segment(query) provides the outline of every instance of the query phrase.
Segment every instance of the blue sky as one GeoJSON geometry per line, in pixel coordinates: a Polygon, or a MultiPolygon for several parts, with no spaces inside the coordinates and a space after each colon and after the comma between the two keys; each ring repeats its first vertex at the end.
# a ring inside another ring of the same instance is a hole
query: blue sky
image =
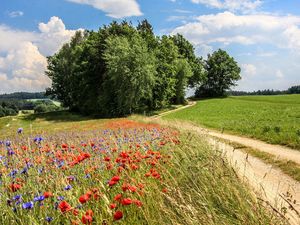
{"type": "Polygon", "coordinates": [[[242,69],[242,78],[235,89],[248,91],[260,89],[285,89],[292,85],[300,84],[300,1],[295,0],[145,0],[0,0],[0,93],[19,91],[39,91],[49,86],[50,82],[43,72],[46,67],[46,56],[54,54],[65,42],[69,41],[74,32],[79,29],[91,29],[96,30],[104,24],[108,24],[113,20],[129,20],[135,24],[140,20],[146,18],[154,25],[155,33],[159,35],[181,33],[193,43],[197,54],[204,57],[218,48],[226,49],[236,60],[242,69]]]}

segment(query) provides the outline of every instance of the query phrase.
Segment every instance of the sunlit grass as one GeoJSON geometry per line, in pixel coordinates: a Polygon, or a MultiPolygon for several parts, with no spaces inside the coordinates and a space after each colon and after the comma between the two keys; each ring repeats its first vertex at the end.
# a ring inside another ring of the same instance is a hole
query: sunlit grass
{"type": "Polygon", "coordinates": [[[182,132],[153,124],[147,124],[126,120],[99,120],[67,114],[43,115],[11,121],[12,136],[7,135],[0,148],[1,161],[3,165],[0,190],[2,203],[0,209],[0,224],[48,224],[46,218],[52,218],[51,224],[83,224],[83,216],[89,216],[92,209],[92,224],[109,224],[118,222],[122,224],[278,224],[282,223],[275,214],[264,207],[258,202],[245,185],[241,183],[233,171],[219,153],[211,149],[201,138],[189,133],[182,132]],[[33,203],[33,209],[24,209],[24,203],[32,202],[35,197],[43,196],[44,192],[51,192],[54,196],[33,203]],[[64,200],[71,206],[68,212],[62,213],[60,207],[64,200]],[[90,192],[91,196],[86,203],[81,203],[78,198],[90,192]],[[117,211],[121,211],[124,216],[117,221],[114,216],[117,211]],[[17,128],[21,125],[25,125],[22,134],[16,134],[17,128]],[[114,176],[118,176],[120,180],[113,184],[109,183],[114,176]],[[128,205],[122,204],[123,200],[128,198],[133,201],[128,205]],[[121,201],[113,200],[118,194],[122,194],[121,201]],[[78,156],[87,154],[86,158],[78,161],[78,156]],[[16,184],[21,186],[13,190],[11,185],[16,184]],[[39,143],[39,139],[34,140],[35,136],[44,138],[39,143]],[[17,195],[21,195],[20,200],[16,199],[17,195]],[[116,208],[112,208],[111,204],[116,204],[116,208]],[[7,145],[7,139],[12,142],[7,145]],[[132,187],[127,190],[126,185],[132,187]],[[73,186],[68,190],[68,185],[73,186]]]}
{"type": "Polygon", "coordinates": [[[162,118],[171,119],[176,119],[190,121],[200,125],[231,133],[243,135],[263,140],[273,144],[279,144],[288,146],[296,149],[300,149],[300,95],[287,95],[283,96],[252,96],[234,97],[215,99],[199,100],[195,106],[179,111],[167,115],[162,118]]]}

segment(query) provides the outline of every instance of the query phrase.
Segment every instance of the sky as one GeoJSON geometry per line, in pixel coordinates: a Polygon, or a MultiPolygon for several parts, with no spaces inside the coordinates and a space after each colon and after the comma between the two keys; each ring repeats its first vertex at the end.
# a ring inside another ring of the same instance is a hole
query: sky
{"type": "Polygon", "coordinates": [[[51,82],[44,72],[47,65],[47,56],[53,55],[64,43],[68,42],[74,33],[80,29],[98,30],[102,25],[107,24],[114,20],[119,21],[126,20],[136,24],[145,18],[152,24],[157,35],[170,35],[178,33],[182,34],[194,45],[196,54],[206,59],[207,55],[220,48],[226,50],[237,62],[241,68],[241,78],[234,90],[250,91],[262,89],[269,89],[284,90],[291,86],[300,84],[300,0],[294,0],[0,0],[0,93],[9,93],[19,91],[42,91],[51,86],[51,82]]]}

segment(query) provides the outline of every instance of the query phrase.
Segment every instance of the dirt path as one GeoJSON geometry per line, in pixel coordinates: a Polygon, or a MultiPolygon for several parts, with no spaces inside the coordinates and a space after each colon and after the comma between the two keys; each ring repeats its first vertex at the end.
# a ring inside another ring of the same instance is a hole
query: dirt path
{"type": "Polygon", "coordinates": [[[193,101],[192,101],[188,103],[189,104],[182,107],[172,110],[166,112],[153,116],[150,117],[150,119],[155,119],[153,120],[157,119],[161,118],[161,117],[174,112],[177,111],[188,108],[189,107],[193,106],[197,103],[193,101]]]}
{"type": "Polygon", "coordinates": [[[262,200],[283,215],[284,208],[286,208],[287,212],[285,216],[291,224],[300,225],[300,183],[283,173],[280,169],[274,168],[270,165],[265,163],[261,160],[251,156],[223,142],[222,142],[209,132],[206,130],[197,126],[187,123],[173,121],[171,122],[163,120],[157,120],[157,122],[166,125],[183,130],[194,132],[206,139],[213,148],[221,152],[235,170],[240,178],[251,186],[258,198],[262,200]]]}

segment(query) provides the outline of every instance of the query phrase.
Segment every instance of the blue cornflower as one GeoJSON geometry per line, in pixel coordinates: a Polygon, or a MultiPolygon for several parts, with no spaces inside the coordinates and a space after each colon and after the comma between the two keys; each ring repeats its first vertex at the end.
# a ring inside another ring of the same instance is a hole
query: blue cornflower
{"type": "Polygon", "coordinates": [[[14,177],[15,177],[15,176],[18,172],[19,171],[15,169],[10,172],[9,176],[14,177]]]}
{"type": "Polygon", "coordinates": [[[23,132],[23,128],[18,128],[17,133],[20,134],[23,132]]]}
{"type": "Polygon", "coordinates": [[[72,189],[72,186],[71,185],[67,185],[64,189],[64,190],[68,190],[72,189]]]}
{"type": "Polygon", "coordinates": [[[46,198],[43,196],[38,196],[34,198],[34,202],[40,201],[38,202],[40,202],[44,200],[46,198]]]}
{"type": "Polygon", "coordinates": [[[48,215],[45,219],[46,221],[50,223],[53,219],[52,217],[48,217],[48,215]]]}
{"type": "Polygon", "coordinates": [[[22,196],[23,195],[17,195],[13,197],[13,200],[16,201],[20,200],[22,196]]]}
{"type": "Polygon", "coordinates": [[[59,196],[56,198],[60,201],[64,200],[64,197],[63,196],[59,196]]]}
{"type": "Polygon", "coordinates": [[[5,143],[5,144],[7,147],[11,146],[11,141],[8,141],[8,139],[5,143]]]}
{"type": "Polygon", "coordinates": [[[22,169],[20,173],[22,174],[26,174],[28,171],[28,167],[27,169],[26,167],[22,169]]]}
{"type": "Polygon", "coordinates": [[[32,201],[30,202],[25,203],[22,205],[23,209],[32,209],[34,205],[34,204],[32,201]]]}
{"type": "Polygon", "coordinates": [[[41,137],[35,137],[34,140],[34,142],[40,143],[42,140],[45,140],[41,137]]]}

